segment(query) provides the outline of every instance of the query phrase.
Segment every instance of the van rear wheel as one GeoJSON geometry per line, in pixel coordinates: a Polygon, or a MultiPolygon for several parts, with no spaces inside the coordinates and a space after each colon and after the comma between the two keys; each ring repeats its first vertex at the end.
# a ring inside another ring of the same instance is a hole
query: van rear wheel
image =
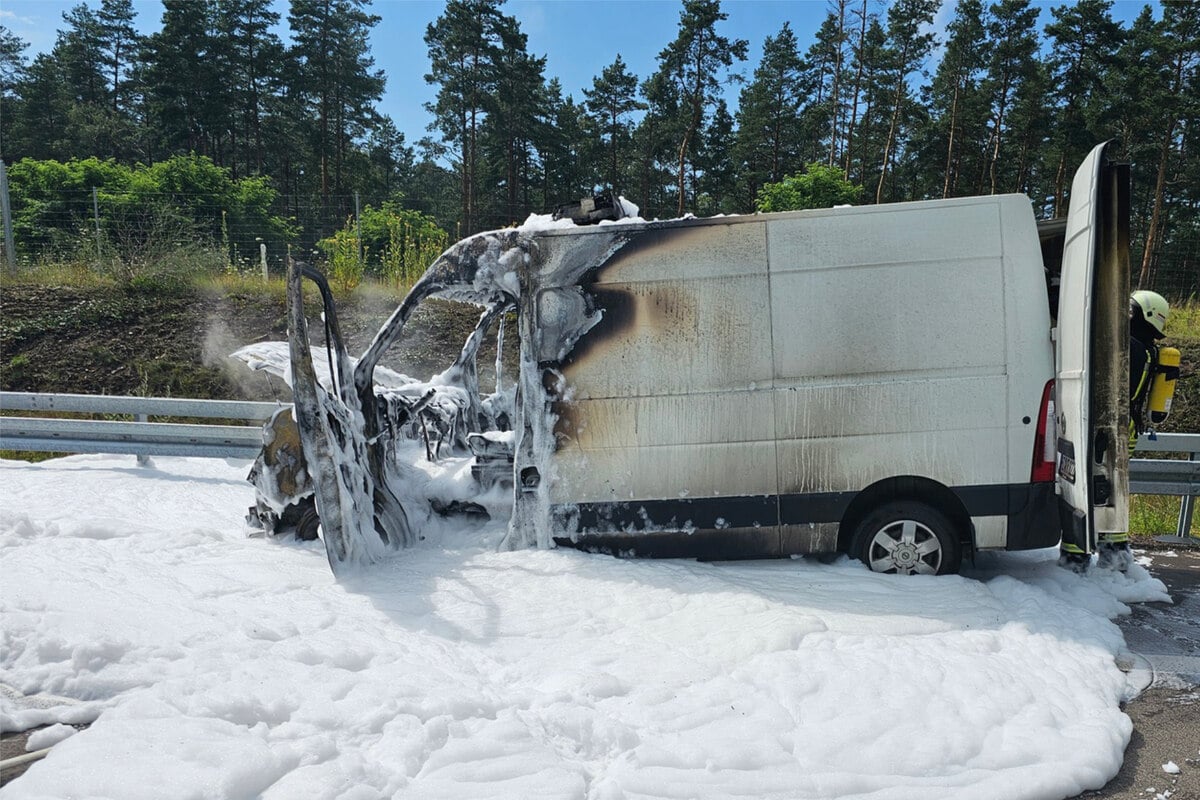
{"type": "Polygon", "coordinates": [[[897,574],[952,574],[958,572],[961,556],[961,550],[954,527],[942,513],[930,506],[915,501],[897,501],[882,506],[866,516],[858,526],[852,539],[850,552],[852,556],[864,562],[872,571],[897,574]]]}

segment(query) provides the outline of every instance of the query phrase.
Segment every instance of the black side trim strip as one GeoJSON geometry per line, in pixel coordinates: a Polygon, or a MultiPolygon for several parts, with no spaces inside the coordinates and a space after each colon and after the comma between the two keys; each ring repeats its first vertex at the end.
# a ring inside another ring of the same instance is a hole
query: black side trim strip
{"type": "Polygon", "coordinates": [[[684,498],[673,500],[644,500],[608,503],[582,503],[575,506],[554,506],[551,511],[555,518],[574,523],[568,529],[584,533],[621,531],[625,532],[642,531],[649,529],[684,530],[763,527],[777,525],[776,499],[770,496],[725,496],[699,499],[684,498]]]}
{"type": "MultiPolygon", "coordinates": [[[[618,533],[625,541],[645,533],[657,538],[671,532],[683,532],[691,536],[699,532],[712,532],[719,537],[724,529],[762,529],[785,525],[841,522],[858,492],[833,492],[772,496],[730,496],[586,503],[553,506],[551,511],[556,529],[574,538],[618,533]]],[[[1009,517],[1008,549],[1014,550],[1053,546],[1062,534],[1053,482],[964,486],[952,488],[969,516],[1005,516],[1009,517]]]]}
{"type": "Polygon", "coordinates": [[[853,499],[857,496],[858,492],[835,492],[830,493],[790,494],[780,496],[780,513],[781,523],[786,525],[828,522],[840,522],[853,499]]]}

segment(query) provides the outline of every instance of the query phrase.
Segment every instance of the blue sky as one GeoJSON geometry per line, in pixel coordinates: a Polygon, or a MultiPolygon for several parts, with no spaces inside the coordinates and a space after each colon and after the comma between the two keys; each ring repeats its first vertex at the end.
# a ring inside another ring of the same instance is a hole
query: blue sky
{"type": "MultiPolygon", "coordinates": [[[[508,0],[503,12],[517,18],[528,37],[530,53],[547,56],[546,76],[560,78],[565,92],[581,102],[583,90],[619,53],[634,74],[643,80],[655,70],[657,54],[676,36],[681,3],[677,0],[508,0]]],[[[372,50],[378,68],[384,70],[388,85],[379,110],[392,117],[411,145],[424,135],[430,119],[422,104],[433,99],[436,89],[423,81],[429,65],[423,38],[427,25],[437,18],[445,4],[437,0],[375,0],[372,11],[383,19],[372,33],[372,50]]],[[[724,0],[723,9],[729,17],[718,30],[727,37],[749,40],[749,59],[739,68],[748,78],[760,56],[764,38],[777,33],[788,20],[803,49],[808,46],[827,11],[826,0],[724,0]]],[[[57,30],[63,27],[62,14],[80,0],[0,0],[0,22],[29,43],[28,56],[50,49],[57,30]]],[[[159,29],[163,6],[159,0],[133,0],[142,33],[159,29]]],[[[1133,19],[1146,3],[1141,0],[1115,0],[1114,16],[1126,22],[1133,19]]],[[[947,0],[938,20],[941,24],[948,18],[954,2],[947,0]]],[[[1049,8],[1063,3],[1041,3],[1043,23],[1050,20],[1049,8]]],[[[275,4],[286,22],[287,2],[281,0],[275,4]]],[[[736,103],[737,87],[726,94],[732,108],[736,103]]],[[[99,0],[90,0],[89,5],[99,7],[99,0]]]]}

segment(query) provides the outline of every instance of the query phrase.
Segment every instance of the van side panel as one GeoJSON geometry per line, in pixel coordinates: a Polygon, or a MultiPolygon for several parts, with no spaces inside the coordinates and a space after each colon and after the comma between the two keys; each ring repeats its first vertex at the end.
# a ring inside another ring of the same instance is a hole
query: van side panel
{"type": "Polygon", "coordinates": [[[644,527],[713,527],[749,527],[760,551],[778,554],[775,433],[770,388],[772,366],[769,316],[763,302],[768,293],[764,224],[741,222],[648,231],[625,247],[599,270],[585,287],[612,327],[589,332],[561,369],[571,397],[558,405],[556,480],[549,495],[553,504],[630,504],[624,513],[643,516],[644,527]],[[686,507],[688,498],[770,498],[769,502],[750,502],[744,519],[724,519],[686,507]]]}
{"type": "MultiPolygon", "coordinates": [[[[926,477],[948,486],[1004,484],[1007,480],[1005,315],[1003,302],[1003,236],[997,202],[989,199],[864,208],[837,215],[772,220],[768,225],[775,362],[775,401],[781,495],[834,491],[855,492],[886,478],[907,475],[926,477]]],[[[804,520],[791,520],[783,504],[784,539],[793,549],[808,550],[803,539],[812,534],[804,520]]]]}
{"type": "Polygon", "coordinates": [[[689,541],[711,557],[831,550],[838,545],[838,524],[860,491],[882,480],[915,476],[946,486],[976,520],[981,546],[1004,547],[1009,522],[1043,514],[1044,498],[1034,503],[1027,483],[1041,389],[1052,374],[1048,335],[1048,305],[1032,215],[1026,197],[964,199],[659,225],[635,232],[616,254],[578,282],[602,319],[559,364],[563,396],[555,396],[557,450],[548,498],[560,525],[608,548],[650,554],[687,554],[689,541]]]}

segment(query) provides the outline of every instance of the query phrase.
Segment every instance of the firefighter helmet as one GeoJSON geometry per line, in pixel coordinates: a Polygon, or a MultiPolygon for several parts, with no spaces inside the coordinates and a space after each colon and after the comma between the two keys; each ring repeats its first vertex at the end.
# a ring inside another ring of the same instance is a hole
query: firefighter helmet
{"type": "Polygon", "coordinates": [[[1165,334],[1165,327],[1169,313],[1169,304],[1162,296],[1155,292],[1146,290],[1134,291],[1131,297],[1133,313],[1140,316],[1155,329],[1160,337],[1165,334]]]}

